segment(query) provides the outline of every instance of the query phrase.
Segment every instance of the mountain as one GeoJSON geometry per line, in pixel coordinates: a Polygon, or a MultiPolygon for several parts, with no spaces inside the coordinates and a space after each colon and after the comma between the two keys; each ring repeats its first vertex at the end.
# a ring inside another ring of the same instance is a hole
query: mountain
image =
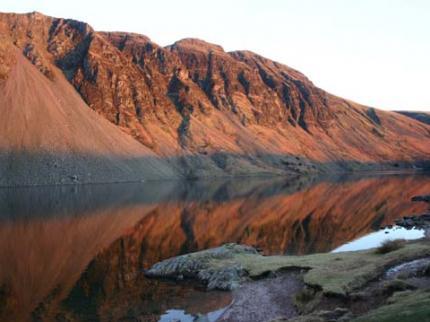
{"type": "Polygon", "coordinates": [[[410,111],[399,111],[398,113],[402,114],[411,118],[419,121],[428,125],[430,125],[430,113],[426,112],[410,111]]]}
{"type": "Polygon", "coordinates": [[[208,176],[275,174],[292,175],[320,171],[370,169],[417,164],[430,159],[430,126],[401,114],[374,109],[332,95],[318,88],[299,71],[247,51],[225,52],[222,47],[196,39],[185,39],[163,48],[142,35],[119,32],[98,32],[85,23],[73,20],[50,17],[34,12],[27,14],[0,14],[0,84],[2,113],[8,116],[0,130],[2,154],[0,165],[2,173],[9,173],[9,179],[0,183],[64,182],[80,180],[86,182],[133,180],[185,176],[189,178],[208,176]],[[51,170],[58,163],[62,171],[51,170]],[[116,176],[110,175],[113,168],[116,176]]]}
{"type": "Polygon", "coordinates": [[[87,106],[80,96],[64,77],[62,72],[48,64],[44,74],[39,71],[26,59],[21,50],[11,43],[7,34],[2,32],[0,53],[3,80],[0,86],[0,103],[2,116],[0,120],[0,186],[69,183],[132,181],[147,179],[171,178],[176,172],[164,161],[152,151],[124,133],[114,125],[98,115],[87,106]]]}
{"type": "MultiPolygon", "coordinates": [[[[0,185],[31,184],[44,184],[78,182],[82,183],[93,182],[139,180],[150,178],[166,178],[174,175],[174,171],[151,150],[140,144],[88,108],[70,84],[60,75],[54,83],[48,80],[20,55],[15,55],[16,63],[0,90],[0,105],[2,109],[0,145],[0,185]]],[[[51,75],[57,75],[58,71],[53,71],[51,75]]]]}

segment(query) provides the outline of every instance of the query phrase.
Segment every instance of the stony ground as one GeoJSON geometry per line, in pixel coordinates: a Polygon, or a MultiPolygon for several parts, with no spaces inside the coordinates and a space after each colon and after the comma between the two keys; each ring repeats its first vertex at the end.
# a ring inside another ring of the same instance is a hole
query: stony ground
{"type": "Polygon", "coordinates": [[[151,277],[188,278],[198,280],[214,289],[233,290],[233,303],[223,314],[221,321],[307,321],[350,321],[355,319],[359,321],[423,321],[430,320],[430,308],[427,304],[430,300],[429,284],[430,270],[430,240],[421,240],[416,242],[398,243],[394,246],[384,248],[383,252],[374,249],[354,252],[319,254],[303,256],[261,256],[252,247],[231,244],[166,260],[155,265],[146,273],[151,277]],[[393,320],[394,316],[402,318],[393,320]]]}
{"type": "Polygon", "coordinates": [[[246,283],[241,287],[233,291],[233,303],[217,321],[240,322],[252,321],[257,322],[262,322],[281,317],[293,317],[297,315],[297,310],[294,304],[294,299],[293,295],[301,290],[303,286],[299,272],[290,272],[246,283]]]}

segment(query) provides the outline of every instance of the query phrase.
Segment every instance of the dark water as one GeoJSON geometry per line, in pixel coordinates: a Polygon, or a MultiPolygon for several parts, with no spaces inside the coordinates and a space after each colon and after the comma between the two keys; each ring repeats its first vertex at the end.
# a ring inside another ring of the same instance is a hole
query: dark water
{"type": "Polygon", "coordinates": [[[131,184],[0,189],[0,321],[169,321],[174,317],[184,321],[191,321],[199,314],[208,314],[209,320],[214,320],[231,301],[229,293],[207,292],[189,284],[179,285],[144,278],[142,271],[157,261],[180,254],[234,242],[254,245],[267,254],[302,254],[359,249],[376,246],[383,239],[392,237],[420,238],[424,232],[395,229],[387,232],[378,229],[404,215],[426,211],[425,204],[409,202],[412,196],[430,192],[430,177],[426,175],[368,175],[364,177],[344,177],[340,178],[283,180],[244,179],[240,180],[184,183],[174,182],[131,184]]]}

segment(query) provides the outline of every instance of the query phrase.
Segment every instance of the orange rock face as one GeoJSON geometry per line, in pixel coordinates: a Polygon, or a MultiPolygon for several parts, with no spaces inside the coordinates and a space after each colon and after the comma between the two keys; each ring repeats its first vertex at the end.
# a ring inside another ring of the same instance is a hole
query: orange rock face
{"type": "MultiPolygon", "coordinates": [[[[400,166],[430,159],[430,126],[401,114],[369,108],[332,95],[318,88],[300,72],[281,64],[247,51],[225,52],[222,47],[194,39],[185,39],[166,47],[161,47],[142,35],[118,32],[96,32],[87,24],[79,21],[49,17],[36,13],[24,14],[0,14],[0,30],[3,38],[1,47],[11,46],[19,50],[50,83],[58,83],[65,77],[89,107],[158,156],[165,159],[181,174],[190,177],[223,175],[264,174],[270,173],[291,174],[311,172],[317,169],[351,169],[395,164],[400,166]]],[[[7,61],[10,57],[3,48],[0,52],[0,79],[6,79],[13,62],[7,61]]]]}

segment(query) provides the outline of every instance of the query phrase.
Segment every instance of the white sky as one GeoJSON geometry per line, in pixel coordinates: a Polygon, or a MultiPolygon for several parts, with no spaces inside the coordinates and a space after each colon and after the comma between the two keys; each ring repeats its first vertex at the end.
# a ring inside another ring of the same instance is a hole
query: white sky
{"type": "Polygon", "coordinates": [[[364,104],[386,109],[430,110],[430,1],[424,0],[221,0],[214,1],[202,0],[148,0],[140,1],[124,0],[118,1],[66,0],[1,0],[0,12],[22,12],[37,11],[54,16],[77,19],[87,22],[97,30],[129,31],[144,34],[160,45],[168,45],[181,38],[194,37],[222,45],[226,51],[247,49],[290,66],[304,73],[318,86],[332,93],[364,104]]]}

